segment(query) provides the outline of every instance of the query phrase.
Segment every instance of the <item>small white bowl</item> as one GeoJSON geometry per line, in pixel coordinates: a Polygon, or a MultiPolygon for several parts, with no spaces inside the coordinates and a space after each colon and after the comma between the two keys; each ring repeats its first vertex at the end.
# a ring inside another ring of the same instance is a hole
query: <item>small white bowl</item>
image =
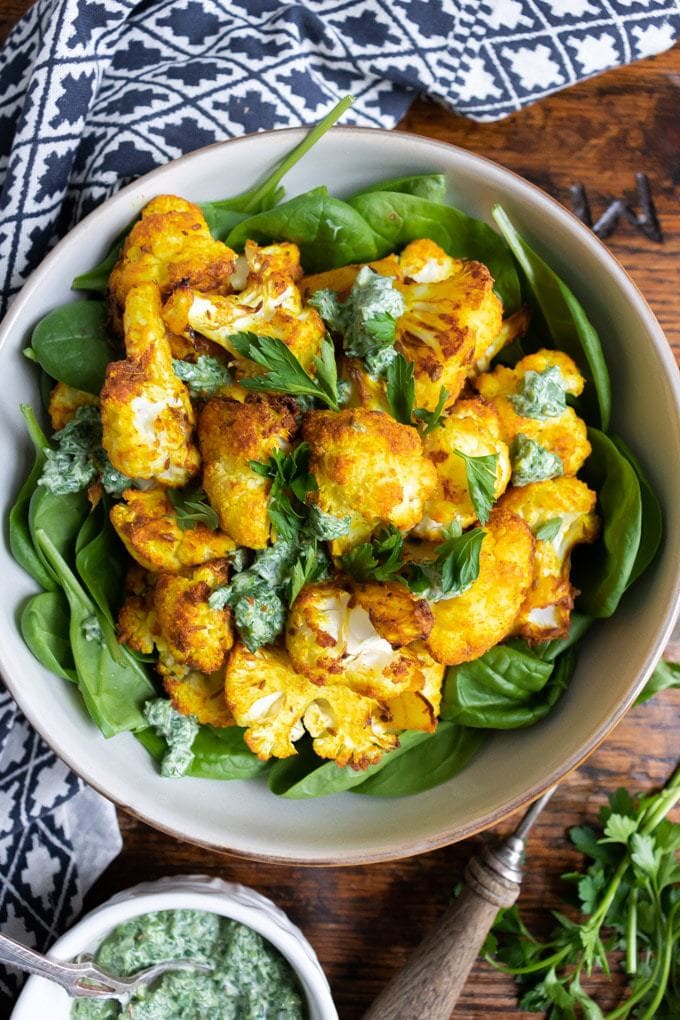
{"type": "MultiPolygon", "coordinates": [[[[338,1020],[329,985],[313,949],[303,934],[273,902],[250,888],[205,876],[183,876],[164,878],[132,887],[119,893],[86,915],[57,941],[47,955],[54,959],[68,961],[85,952],[93,952],[116,926],[135,917],[155,911],[184,909],[215,913],[241,923],[258,932],[280,951],[294,970],[306,997],[309,1020],[338,1020]]],[[[49,1016],[51,1020],[68,1020],[73,1000],[59,986],[42,978],[31,977],[26,984],[11,1015],[11,1020],[34,1020],[38,1017],[49,1016]]]]}

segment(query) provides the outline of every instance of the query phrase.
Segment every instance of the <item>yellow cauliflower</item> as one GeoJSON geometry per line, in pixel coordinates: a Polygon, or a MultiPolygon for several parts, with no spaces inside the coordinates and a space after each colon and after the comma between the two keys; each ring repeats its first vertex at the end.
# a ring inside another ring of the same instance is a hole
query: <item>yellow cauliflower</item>
{"type": "Polygon", "coordinates": [[[388,702],[388,708],[391,716],[390,727],[393,731],[410,730],[419,730],[432,733],[436,728],[441,702],[442,686],[446,667],[433,659],[422,642],[416,642],[409,647],[411,652],[416,655],[420,663],[424,679],[422,687],[418,690],[407,690],[388,702]]]}
{"type": "MultiPolygon", "coordinates": [[[[351,264],[344,267],[306,276],[300,282],[300,290],[303,298],[306,302],[316,291],[326,289],[337,293],[342,301],[346,298],[359,272],[365,264],[351,264]]],[[[389,255],[384,258],[366,264],[377,273],[384,276],[392,276],[398,279],[402,278],[399,260],[396,255],[389,255]]]]}
{"type": "Polygon", "coordinates": [[[279,450],[291,440],[296,428],[292,409],[295,405],[287,398],[257,396],[243,403],[215,398],[210,400],[202,410],[199,425],[199,441],[204,464],[203,485],[212,505],[219,515],[222,529],[233,538],[236,544],[254,549],[264,548],[269,541],[271,528],[268,513],[268,499],[272,482],[253,471],[249,461],[267,462],[274,450],[279,450]]]}
{"type": "Polygon", "coordinates": [[[133,561],[127,572],[125,588],[125,597],[118,614],[117,627],[118,640],[141,654],[150,655],[160,638],[160,633],[156,616],[153,595],[156,575],[149,572],[133,561]]]}
{"type": "Polygon", "coordinates": [[[398,423],[385,413],[355,407],[338,412],[312,411],[306,415],[303,424],[303,437],[310,445],[309,468],[319,487],[315,497],[321,510],[339,517],[350,516],[350,535],[332,542],[331,548],[334,555],[367,538],[379,524],[391,524],[403,531],[411,529],[422,517],[424,504],[435,487],[436,473],[432,464],[423,455],[421,439],[415,429],[398,423]]]}
{"type": "Polygon", "coordinates": [[[75,416],[77,410],[83,406],[96,406],[99,402],[98,398],[92,394],[74,388],[62,382],[57,382],[50,394],[48,410],[52,429],[56,432],[65,427],[75,416]]]}
{"type": "Polygon", "coordinates": [[[498,498],[505,490],[509,482],[511,471],[508,447],[501,437],[498,415],[492,406],[479,398],[458,401],[441,427],[437,428],[423,439],[424,453],[434,464],[437,475],[437,486],[425,505],[423,518],[413,531],[415,535],[434,541],[438,540],[443,527],[455,521],[465,529],[478,519],[469,494],[465,460],[455,452],[460,451],[469,457],[496,456],[494,499],[498,498]]]}
{"type": "Polygon", "coordinates": [[[200,521],[193,529],[182,530],[179,526],[175,511],[164,489],[156,488],[145,491],[130,489],[123,493],[124,502],[115,504],[110,511],[110,520],[132,558],[149,570],[177,573],[186,567],[224,557],[236,547],[234,541],[222,531],[213,531],[200,521]]]}
{"type": "Polygon", "coordinates": [[[387,731],[384,710],[377,701],[363,696],[339,684],[318,686],[294,670],[286,651],[275,647],[263,648],[252,654],[238,641],[231,654],[226,671],[226,698],[236,723],[247,728],[244,737],[247,746],[263,760],[273,757],[284,758],[297,753],[294,744],[307,730],[313,738],[313,750],[321,757],[335,760],[338,765],[362,769],[378,761],[384,751],[397,745],[397,737],[387,731]]]}
{"type": "Polygon", "coordinates": [[[552,369],[558,372],[565,393],[577,397],[583,390],[584,380],[573,360],[563,352],[544,349],[520,359],[514,369],[498,365],[493,372],[479,375],[474,381],[474,385],[483,397],[492,403],[499,415],[503,438],[509,446],[518,435],[524,435],[561,459],[565,475],[575,475],[590,453],[591,448],[587,436],[586,426],[571,407],[567,407],[557,415],[540,419],[521,415],[512,402],[522,395],[527,373],[543,374],[552,369]]]}
{"type": "Polygon", "coordinates": [[[481,547],[479,576],[468,589],[458,596],[433,603],[434,626],[426,642],[427,649],[438,662],[453,665],[476,659],[513,631],[515,622],[532,582],[533,571],[534,541],[531,531],[521,518],[508,510],[496,508],[492,512],[481,547]]]}
{"type": "Polygon", "coordinates": [[[352,588],[353,602],[368,612],[370,619],[378,634],[395,646],[409,645],[413,642],[427,637],[432,628],[434,620],[432,611],[427,601],[412,594],[404,584],[397,582],[354,583],[352,588]]]}
{"type": "Polygon", "coordinates": [[[367,610],[353,602],[351,594],[333,581],[320,584],[305,586],[291,608],[286,624],[286,647],[294,668],[317,684],[342,683],[360,693],[386,701],[409,689],[421,689],[424,679],[420,662],[408,648],[394,649],[389,641],[382,637],[374,626],[367,610]]]}
{"type": "Polygon", "coordinates": [[[499,505],[519,515],[531,529],[536,539],[533,581],[515,623],[514,632],[533,642],[544,641],[565,636],[568,632],[575,591],[570,582],[570,564],[572,548],[578,543],[593,543],[599,535],[599,521],[595,512],[596,494],[581,481],[572,477],[560,477],[555,479],[533,483],[523,487],[509,489],[499,505]]]}
{"type": "Polygon", "coordinates": [[[173,334],[187,335],[200,334],[220,345],[235,357],[237,375],[261,374],[262,368],[239,357],[229,341],[230,336],[240,332],[251,332],[283,341],[306,369],[312,368],[314,356],[318,355],[326,332],[323,322],[315,309],[303,305],[295,280],[299,265],[299,254],[294,258],[290,249],[298,250],[292,245],[277,245],[262,249],[250,242],[245,246],[248,275],[244,289],[227,296],[201,293],[191,288],[177,289],[164,307],[163,313],[166,324],[173,334]]]}
{"type": "Polygon", "coordinates": [[[170,656],[160,655],[158,669],[163,677],[163,685],[175,709],[182,714],[195,716],[198,722],[218,727],[234,726],[234,719],[226,701],[225,692],[224,669],[208,675],[174,662],[170,656]]]}
{"type": "Polygon", "coordinates": [[[505,346],[522,337],[526,333],[529,323],[530,315],[528,307],[522,307],[502,322],[500,331],[491,343],[484,347],[486,339],[481,337],[475,351],[473,364],[470,371],[470,376],[475,376],[482,372],[488,372],[491,362],[505,346]]]}
{"type": "Polygon", "coordinates": [[[223,559],[210,561],[187,569],[181,573],[159,573],[154,590],[154,603],[159,630],[169,653],[175,662],[203,673],[214,673],[223,666],[226,654],[233,644],[233,635],[230,609],[212,609],[208,603],[209,596],[214,589],[227,583],[229,573],[227,560],[223,559]]]}
{"type": "Polygon", "coordinates": [[[114,467],[130,478],[155,480],[171,487],[183,487],[198,469],[200,462],[198,452],[191,440],[195,419],[187,389],[173,371],[171,353],[160,314],[160,300],[157,285],[152,283],[133,288],[128,295],[125,308],[125,339],[127,359],[108,364],[104,386],[101,392],[102,443],[114,467]]]}
{"type": "Polygon", "coordinates": [[[221,242],[213,239],[200,208],[187,200],[171,195],[163,195],[155,198],[142,210],[141,219],[133,226],[124,243],[122,253],[109,278],[109,305],[114,325],[119,329],[128,293],[133,287],[152,282],[158,285],[164,298],[178,286],[192,287],[204,291],[222,290],[229,287],[230,278],[236,267],[236,254],[221,242]]]}

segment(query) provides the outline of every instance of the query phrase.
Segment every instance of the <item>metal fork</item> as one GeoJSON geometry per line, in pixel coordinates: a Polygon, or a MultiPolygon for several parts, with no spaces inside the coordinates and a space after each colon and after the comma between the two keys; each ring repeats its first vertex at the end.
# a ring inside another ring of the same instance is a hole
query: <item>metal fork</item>
{"type": "Polygon", "coordinates": [[[168,971],[193,971],[209,972],[213,969],[212,965],[188,960],[166,961],[153,965],[127,977],[112,976],[96,964],[90,955],[83,955],[75,962],[62,962],[51,959],[27,947],[6,935],[0,933],[0,962],[58,983],[72,998],[113,999],[125,1005],[136,990],[149,984],[168,971]]]}

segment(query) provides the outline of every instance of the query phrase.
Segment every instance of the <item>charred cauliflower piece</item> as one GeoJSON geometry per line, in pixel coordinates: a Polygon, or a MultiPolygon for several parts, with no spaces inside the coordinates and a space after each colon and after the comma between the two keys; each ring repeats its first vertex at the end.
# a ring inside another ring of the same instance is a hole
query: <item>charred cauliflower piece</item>
{"type": "Polygon", "coordinates": [[[368,612],[370,620],[380,637],[385,639],[396,647],[409,645],[413,642],[427,637],[432,629],[434,618],[428,602],[412,594],[405,585],[396,582],[353,584],[353,602],[368,612]]]}
{"type": "Polygon", "coordinates": [[[48,410],[52,429],[56,432],[64,428],[75,416],[77,410],[83,406],[96,406],[99,402],[98,398],[92,394],[72,387],[62,382],[57,382],[50,394],[48,410]]]}
{"type": "Polygon", "coordinates": [[[110,520],[132,558],[148,570],[177,573],[186,567],[224,557],[236,547],[233,540],[221,531],[212,531],[205,524],[199,523],[192,529],[183,530],[179,527],[174,509],[164,489],[157,488],[146,491],[130,489],[123,493],[124,502],[115,504],[110,511],[110,520]]]}
{"type": "Polygon", "coordinates": [[[470,496],[466,472],[466,462],[456,451],[471,457],[496,456],[494,495],[496,499],[504,492],[509,482],[511,472],[508,445],[502,440],[498,415],[492,406],[480,398],[458,401],[442,426],[423,438],[424,453],[434,464],[437,475],[437,486],[425,505],[423,518],[413,531],[418,536],[436,542],[443,527],[456,521],[465,529],[478,519],[470,496]]]}
{"type": "Polygon", "coordinates": [[[125,586],[125,597],[118,614],[117,627],[118,640],[138,652],[145,655],[151,654],[160,638],[160,633],[153,598],[153,592],[156,576],[134,562],[128,570],[125,586]]]}
{"type": "Polygon", "coordinates": [[[421,519],[424,505],[434,488],[437,479],[434,467],[423,455],[421,439],[415,429],[398,423],[385,413],[355,407],[338,412],[312,411],[306,415],[303,424],[303,437],[310,445],[310,471],[318,483],[317,501],[321,510],[339,517],[350,516],[350,535],[332,542],[331,551],[336,555],[367,537],[380,523],[389,523],[402,530],[409,530],[421,519]]]}
{"type": "Polygon", "coordinates": [[[384,751],[397,745],[397,737],[387,732],[383,710],[377,702],[340,685],[317,686],[305,677],[295,672],[285,651],[274,647],[263,648],[253,654],[238,642],[232,651],[226,671],[226,698],[237,725],[247,727],[244,739],[249,748],[263,760],[273,757],[284,758],[297,753],[294,744],[307,730],[313,738],[313,749],[321,757],[335,760],[338,765],[362,769],[378,761],[384,751]]]}
{"type": "Polygon", "coordinates": [[[303,298],[306,302],[317,290],[331,290],[344,300],[349,293],[360,270],[366,265],[377,273],[384,276],[390,276],[401,279],[402,275],[398,257],[394,255],[389,255],[382,259],[365,264],[351,264],[347,266],[303,277],[300,283],[300,290],[303,298]]]}
{"type": "Polygon", "coordinates": [[[208,604],[208,597],[215,588],[228,583],[228,562],[223,559],[201,564],[180,573],[160,573],[155,584],[154,601],[158,626],[169,653],[176,662],[204,673],[214,673],[223,666],[226,654],[233,644],[233,635],[230,610],[226,609],[212,609],[208,604]]]}
{"type": "Polygon", "coordinates": [[[102,443],[114,467],[128,477],[156,481],[171,487],[182,487],[198,469],[200,462],[198,452],[191,441],[195,418],[187,389],[173,371],[171,351],[160,315],[160,301],[157,284],[145,284],[134,288],[128,294],[125,309],[125,339],[127,359],[108,364],[104,386],[101,392],[102,443]]]}
{"type": "Polygon", "coordinates": [[[398,319],[396,347],[414,364],[416,406],[432,411],[436,407],[442,385],[448,391],[447,406],[454,404],[464,384],[479,350],[484,350],[493,343],[501,330],[502,318],[502,304],[493,291],[493,280],[487,268],[481,263],[470,261],[459,264],[455,273],[448,278],[434,282],[395,284],[405,303],[405,313],[398,319]]]}
{"type": "Polygon", "coordinates": [[[528,328],[530,317],[529,308],[523,307],[502,322],[500,331],[494,340],[485,347],[486,338],[481,338],[475,351],[474,360],[469,376],[475,376],[482,372],[487,372],[493,359],[500,353],[502,349],[524,335],[528,328]]]}
{"type": "Polygon", "coordinates": [[[407,730],[419,730],[432,733],[436,728],[440,707],[443,681],[446,667],[433,659],[422,642],[417,642],[410,646],[410,651],[417,656],[423,673],[424,680],[421,689],[416,691],[405,691],[389,702],[388,706],[391,718],[390,728],[396,731],[407,730]]]}
{"type": "Polygon", "coordinates": [[[294,668],[317,684],[342,683],[360,693],[386,701],[409,689],[421,689],[424,680],[420,661],[408,648],[394,649],[389,641],[379,635],[366,609],[353,602],[351,594],[333,581],[321,584],[305,586],[295,602],[288,617],[286,629],[286,646],[294,668]]]}
{"type": "Polygon", "coordinates": [[[505,509],[496,508],[492,511],[481,548],[479,576],[475,582],[459,596],[437,602],[432,606],[435,622],[426,644],[429,651],[438,662],[453,665],[476,659],[513,631],[514,625],[532,582],[534,550],[534,539],[529,528],[519,516],[505,509]]]}
{"type": "Polygon", "coordinates": [[[237,375],[261,374],[262,368],[240,358],[229,342],[230,336],[243,331],[276,338],[285,343],[306,369],[312,368],[314,356],[318,355],[325,335],[325,328],[317,310],[304,306],[295,280],[299,274],[299,252],[294,258],[291,245],[278,245],[262,248],[248,242],[245,255],[248,271],[246,286],[237,293],[226,296],[204,294],[190,288],[176,291],[164,307],[163,314],[167,326],[174,334],[187,335],[198,333],[220,345],[236,358],[237,375]]]}
{"type": "Polygon", "coordinates": [[[583,391],[584,380],[573,360],[563,352],[545,349],[521,359],[513,369],[498,365],[493,372],[482,374],[473,383],[482,396],[493,404],[499,416],[503,438],[509,444],[522,435],[561,459],[564,475],[575,475],[589,455],[591,449],[585,424],[565,402],[559,398],[559,389],[565,395],[577,396],[583,391]]]}
{"type": "Polygon", "coordinates": [[[234,726],[234,718],[227,704],[225,694],[224,669],[208,675],[175,662],[170,655],[161,655],[158,666],[159,671],[163,677],[163,686],[171,700],[174,708],[183,715],[194,715],[199,723],[220,727],[234,726]]]}
{"type": "Polygon", "coordinates": [[[268,513],[268,497],[271,486],[270,481],[253,471],[249,461],[267,462],[274,451],[287,444],[295,432],[296,424],[292,411],[293,403],[285,398],[254,397],[243,403],[216,398],[209,401],[201,413],[199,425],[199,441],[204,464],[203,485],[212,505],[219,515],[222,529],[239,545],[254,549],[264,548],[269,541],[271,528],[268,513]]]}
{"type": "Polygon", "coordinates": [[[202,212],[196,205],[176,196],[166,195],[156,197],[142,211],[141,218],[133,227],[125,241],[121,255],[109,278],[109,304],[114,325],[120,328],[122,315],[129,290],[141,284],[156,283],[164,298],[178,286],[187,286],[206,291],[220,290],[229,286],[229,280],[236,267],[236,254],[221,242],[213,239],[202,212]]]}
{"type": "Polygon", "coordinates": [[[565,636],[568,632],[575,591],[570,582],[570,564],[572,548],[578,543],[593,543],[599,535],[599,521],[595,512],[596,494],[581,481],[572,477],[561,477],[556,479],[534,483],[518,488],[510,488],[501,501],[500,506],[519,515],[531,529],[536,539],[533,582],[515,623],[514,632],[531,642],[539,642],[565,636]]]}

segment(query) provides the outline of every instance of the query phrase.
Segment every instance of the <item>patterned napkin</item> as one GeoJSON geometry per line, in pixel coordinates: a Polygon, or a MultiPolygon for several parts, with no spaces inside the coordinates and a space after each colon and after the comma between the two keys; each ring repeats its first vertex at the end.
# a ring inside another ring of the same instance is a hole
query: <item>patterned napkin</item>
{"type": "MultiPolygon", "coordinates": [[[[493,121],[596,72],[668,49],[680,33],[679,0],[298,0],[38,0],[10,35],[0,60],[0,312],[57,239],[121,185],[184,153],[223,138],[271,128],[308,124],[324,114],[340,94],[353,93],[357,102],[342,123],[392,128],[421,92],[476,120],[493,121]]],[[[6,695],[0,697],[0,927],[34,944],[46,946],[80,908],[84,892],[121,846],[113,809],[85,787],[47,750],[6,695]]],[[[236,181],[231,190],[241,191],[249,182],[236,181]]]]}

